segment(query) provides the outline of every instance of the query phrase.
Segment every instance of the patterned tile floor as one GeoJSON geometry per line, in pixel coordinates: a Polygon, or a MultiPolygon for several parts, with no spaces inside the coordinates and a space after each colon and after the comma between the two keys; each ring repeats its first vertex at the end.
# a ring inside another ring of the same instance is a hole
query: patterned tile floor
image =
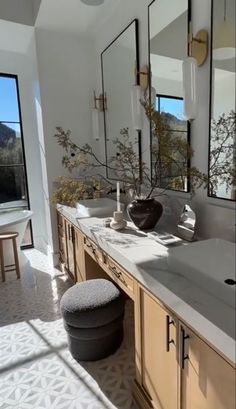
{"type": "Polygon", "coordinates": [[[36,250],[28,250],[23,254],[27,263],[22,270],[21,280],[17,280],[13,272],[9,272],[5,283],[0,283],[0,409],[7,409],[136,409],[131,394],[130,384],[134,376],[133,313],[132,302],[127,303],[125,319],[125,338],[119,350],[113,355],[101,361],[84,363],[78,363],[71,357],[67,347],[67,341],[59,310],[59,302],[62,294],[72,284],[67,278],[49,264],[48,258],[36,250]]]}

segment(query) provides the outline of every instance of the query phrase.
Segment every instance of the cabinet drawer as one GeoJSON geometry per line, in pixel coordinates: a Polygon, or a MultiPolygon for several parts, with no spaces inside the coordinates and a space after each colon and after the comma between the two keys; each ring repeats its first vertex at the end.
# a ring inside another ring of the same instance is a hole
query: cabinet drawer
{"type": "Polygon", "coordinates": [[[132,298],[134,297],[134,283],[132,278],[113,260],[109,257],[107,257],[107,263],[106,268],[108,272],[108,273],[117,284],[132,298]]]}
{"type": "Polygon", "coordinates": [[[98,247],[98,246],[89,239],[86,237],[84,237],[84,248],[89,255],[98,263],[102,266],[105,264],[105,256],[103,252],[98,247]]]}

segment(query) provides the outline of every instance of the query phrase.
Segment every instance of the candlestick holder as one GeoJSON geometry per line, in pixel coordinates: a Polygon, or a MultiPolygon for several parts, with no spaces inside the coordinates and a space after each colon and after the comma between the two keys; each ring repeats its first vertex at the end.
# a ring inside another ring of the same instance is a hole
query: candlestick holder
{"type": "Polygon", "coordinates": [[[124,229],[127,225],[126,219],[125,221],[123,217],[123,212],[121,211],[115,211],[113,214],[113,219],[110,224],[110,227],[115,230],[120,230],[124,229]]]}

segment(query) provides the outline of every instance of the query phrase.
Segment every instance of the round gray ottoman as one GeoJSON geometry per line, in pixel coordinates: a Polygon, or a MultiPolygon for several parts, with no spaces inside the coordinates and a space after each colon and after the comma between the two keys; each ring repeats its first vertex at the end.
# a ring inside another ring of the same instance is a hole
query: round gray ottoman
{"type": "Polygon", "coordinates": [[[60,306],[65,328],[67,332],[69,349],[73,357],[79,361],[92,361],[102,359],[115,352],[120,345],[123,339],[124,296],[112,282],[104,279],[93,279],[75,285],[66,291],[61,300],[60,306]]]}

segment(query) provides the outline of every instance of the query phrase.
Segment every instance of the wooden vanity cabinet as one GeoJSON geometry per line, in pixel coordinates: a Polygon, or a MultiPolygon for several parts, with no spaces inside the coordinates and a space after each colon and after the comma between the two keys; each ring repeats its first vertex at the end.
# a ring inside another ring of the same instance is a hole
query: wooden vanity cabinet
{"type": "Polygon", "coordinates": [[[59,255],[59,262],[61,266],[61,267],[65,265],[67,257],[66,235],[65,226],[65,220],[62,215],[58,212],[57,213],[57,221],[58,235],[59,255]]]}
{"type": "Polygon", "coordinates": [[[77,282],[76,275],[75,251],[75,244],[74,246],[75,238],[75,231],[73,225],[58,212],[57,213],[58,232],[59,250],[59,261],[61,268],[67,272],[74,282],[77,282]]]}
{"type": "Polygon", "coordinates": [[[57,211],[58,232],[59,246],[59,261],[64,270],[65,270],[74,282],[85,281],[84,253],[84,238],[79,229],[77,229],[64,217],[57,211]]]}
{"type": "Polygon", "coordinates": [[[84,238],[83,236],[78,229],[74,229],[74,242],[75,260],[76,280],[77,282],[81,282],[86,280],[85,264],[84,255],[84,238]]]}
{"type": "Polygon", "coordinates": [[[141,347],[141,351],[136,351],[136,353],[141,354],[141,388],[147,397],[148,404],[140,402],[140,407],[160,409],[178,409],[179,395],[179,375],[178,356],[177,352],[178,348],[177,323],[176,318],[150,295],[142,289],[140,292],[140,336],[141,342],[139,348],[141,347]]]}
{"type": "Polygon", "coordinates": [[[236,394],[236,374],[235,369],[205,342],[186,326],[182,324],[180,325],[182,350],[181,357],[181,409],[236,409],[236,404],[235,396],[236,394]]]}
{"type": "Polygon", "coordinates": [[[139,288],[138,297],[134,300],[138,304],[135,308],[136,314],[136,332],[135,336],[136,348],[136,381],[134,385],[134,395],[140,408],[145,409],[236,409],[236,403],[235,397],[236,391],[236,369],[231,365],[210,346],[188,327],[172,314],[146,290],[139,288]]]}
{"type": "Polygon", "coordinates": [[[64,264],[65,269],[75,282],[93,278],[99,278],[103,277],[111,279],[134,301],[135,319],[135,357],[136,375],[133,387],[134,396],[140,409],[236,409],[236,369],[194,332],[145,288],[128,272],[86,236],[63,216],[58,212],[58,226],[60,261],[64,264]]]}
{"type": "Polygon", "coordinates": [[[65,262],[65,269],[75,283],[77,281],[76,279],[75,258],[75,249],[74,245],[75,239],[75,232],[74,227],[69,221],[65,219],[65,223],[66,243],[66,247],[67,253],[66,251],[67,256],[65,262]]]}

